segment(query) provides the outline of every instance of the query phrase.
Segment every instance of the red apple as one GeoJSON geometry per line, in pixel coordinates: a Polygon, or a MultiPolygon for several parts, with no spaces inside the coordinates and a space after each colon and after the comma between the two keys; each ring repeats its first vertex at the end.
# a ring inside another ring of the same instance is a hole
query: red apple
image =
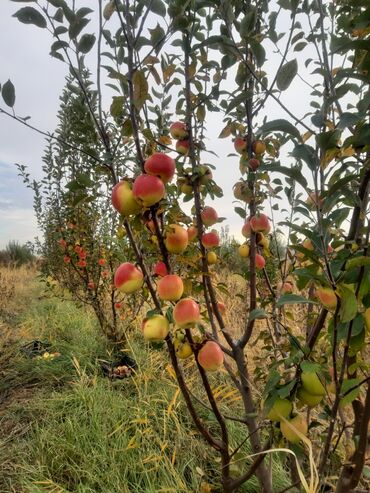
{"type": "Polygon", "coordinates": [[[133,263],[125,262],[120,265],[117,269],[114,276],[114,284],[117,289],[125,293],[132,293],[138,290],[142,287],[143,283],[143,275],[141,271],[133,263]]]}
{"type": "Polygon", "coordinates": [[[250,220],[248,219],[247,218],[243,226],[242,231],[242,235],[246,238],[250,238],[251,234],[251,229],[250,220]]]}
{"type": "Polygon", "coordinates": [[[142,174],[137,177],[134,183],[133,188],[133,195],[136,200],[145,207],[149,207],[157,203],[164,197],[165,193],[165,188],[163,183],[158,177],[147,174],[142,174]]]}
{"type": "Polygon", "coordinates": [[[183,282],[181,278],[177,275],[166,275],[158,281],[157,286],[158,295],[161,300],[170,301],[176,301],[180,299],[183,293],[184,289],[183,282]]]}
{"type": "Polygon", "coordinates": [[[171,253],[180,254],[184,252],[187,247],[188,243],[188,235],[187,230],[181,226],[176,224],[171,224],[168,228],[165,238],[165,245],[170,254],[171,253]]]}
{"type": "Polygon", "coordinates": [[[168,275],[168,271],[166,266],[164,262],[163,263],[162,261],[155,264],[153,269],[153,273],[161,277],[168,275]]]}
{"type": "Polygon", "coordinates": [[[60,239],[59,241],[58,239],[58,242],[61,248],[64,248],[62,249],[66,248],[67,244],[67,243],[64,239],[60,239]]]}
{"type": "Polygon", "coordinates": [[[277,287],[281,294],[289,294],[293,292],[293,283],[290,281],[287,281],[283,282],[279,282],[277,287]]]}
{"type": "Polygon", "coordinates": [[[100,258],[98,261],[99,266],[104,266],[106,264],[106,260],[104,258],[100,258]]]}
{"type": "Polygon", "coordinates": [[[266,215],[261,213],[252,217],[250,220],[250,224],[251,228],[254,232],[258,232],[267,233],[270,231],[270,225],[268,217],[266,215]]]}
{"type": "Polygon", "coordinates": [[[185,298],[178,301],[173,311],[173,317],[176,324],[180,327],[190,327],[197,323],[200,319],[200,311],[198,303],[190,298],[185,298]]]}
{"type": "Polygon", "coordinates": [[[188,135],[186,124],[182,122],[175,122],[173,123],[172,123],[169,130],[172,137],[173,138],[177,140],[181,140],[185,139],[188,135]]]}
{"type": "Polygon", "coordinates": [[[249,168],[253,171],[256,171],[260,165],[260,163],[259,159],[255,158],[251,158],[250,160],[249,158],[248,164],[249,168]]]}
{"type": "Polygon", "coordinates": [[[156,314],[151,317],[144,320],[142,325],[143,335],[145,340],[152,342],[160,342],[164,340],[167,336],[169,332],[169,323],[168,319],[164,316],[159,314],[156,314]]]}
{"type": "Polygon", "coordinates": [[[201,217],[204,225],[207,227],[211,226],[217,223],[218,221],[218,215],[216,211],[213,207],[207,206],[205,206],[201,213],[201,217]]]}
{"type": "Polygon", "coordinates": [[[219,311],[221,315],[224,315],[226,312],[226,306],[223,302],[219,301],[221,302],[217,302],[217,306],[219,311]]]}
{"type": "Polygon", "coordinates": [[[216,342],[212,341],[207,341],[202,347],[199,352],[197,357],[199,365],[203,368],[208,371],[214,371],[218,369],[222,366],[224,359],[224,354],[221,348],[216,342]]]}
{"type": "Polygon", "coordinates": [[[87,262],[85,260],[81,260],[77,262],[77,266],[81,268],[85,268],[87,266],[87,262]]]}
{"type": "Polygon", "coordinates": [[[128,216],[139,213],[142,207],[136,200],[134,197],[131,184],[127,181],[121,181],[115,185],[112,190],[112,205],[120,214],[124,216],[128,216]]]}
{"type": "Polygon", "coordinates": [[[173,159],[167,154],[159,152],[156,152],[147,159],[144,165],[144,168],[147,173],[151,175],[158,176],[165,184],[170,182],[174,175],[176,167],[174,159],[173,159]]]}
{"type": "Polygon", "coordinates": [[[116,309],[121,309],[122,307],[122,303],[118,302],[116,302],[114,306],[115,306],[116,309]]]}
{"type": "Polygon", "coordinates": [[[255,261],[256,269],[260,270],[264,268],[265,266],[265,260],[263,256],[259,254],[256,254],[255,257],[255,261]]]}
{"type": "Polygon", "coordinates": [[[71,258],[68,256],[64,256],[63,260],[66,264],[71,262],[71,258]]]}
{"type": "Polygon", "coordinates": [[[95,288],[95,286],[94,282],[90,281],[87,285],[88,289],[92,289],[91,290],[95,288]]]}
{"type": "Polygon", "coordinates": [[[176,144],[176,151],[181,154],[184,155],[185,155],[188,153],[189,149],[189,141],[187,140],[178,140],[176,144]]]}
{"type": "Polygon", "coordinates": [[[331,311],[336,309],[337,304],[337,298],[335,293],[331,288],[325,287],[318,287],[320,288],[316,289],[315,295],[326,309],[331,310],[331,311]]]}
{"type": "Polygon", "coordinates": [[[242,154],[247,148],[247,142],[245,138],[241,137],[236,137],[234,141],[234,147],[236,151],[240,154],[242,154]]]}
{"type": "Polygon", "coordinates": [[[203,234],[201,239],[202,245],[206,248],[211,248],[218,247],[220,243],[220,239],[218,234],[216,230],[212,230],[211,232],[203,234]]]}
{"type": "Polygon", "coordinates": [[[198,229],[194,226],[190,226],[187,230],[188,237],[188,241],[191,242],[195,239],[197,238],[198,233],[198,229]]]}

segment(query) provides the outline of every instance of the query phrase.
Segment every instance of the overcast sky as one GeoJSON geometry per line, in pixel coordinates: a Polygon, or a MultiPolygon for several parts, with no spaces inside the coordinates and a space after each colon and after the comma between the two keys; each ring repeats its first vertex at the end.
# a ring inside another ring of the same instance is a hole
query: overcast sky
{"type": "MultiPolygon", "coordinates": [[[[66,71],[66,65],[49,56],[51,37],[47,30],[30,25],[24,25],[12,16],[23,4],[6,0],[0,0],[0,57],[1,61],[0,82],[4,83],[10,77],[16,89],[16,113],[21,116],[32,116],[29,122],[40,129],[52,131],[55,127],[59,96],[64,86],[66,71]]],[[[33,239],[38,234],[32,208],[32,194],[23,184],[13,163],[28,165],[32,178],[41,178],[41,159],[45,145],[45,138],[8,117],[0,114],[0,249],[10,240],[17,240],[22,243],[33,239]]],[[[234,213],[232,187],[239,177],[238,159],[225,157],[233,150],[231,139],[218,140],[217,137],[223,127],[221,114],[212,114],[207,123],[209,141],[205,144],[219,155],[218,159],[208,155],[205,160],[218,166],[214,177],[224,190],[225,198],[217,200],[216,205],[220,216],[226,216],[231,233],[239,238],[242,220],[234,213]]],[[[284,102],[299,116],[304,115],[308,109],[308,91],[302,81],[296,78],[289,90],[283,96],[284,102]]],[[[267,106],[269,119],[282,118],[286,117],[279,106],[270,99],[267,106]]],[[[274,54],[269,65],[272,69],[280,64],[280,55],[274,54]]],[[[302,60],[300,66],[300,73],[305,76],[302,60]]],[[[0,106],[8,109],[1,101],[0,106]]],[[[286,25],[290,19],[286,16],[286,25]]],[[[91,4],[86,1],[85,5],[91,4]]]]}

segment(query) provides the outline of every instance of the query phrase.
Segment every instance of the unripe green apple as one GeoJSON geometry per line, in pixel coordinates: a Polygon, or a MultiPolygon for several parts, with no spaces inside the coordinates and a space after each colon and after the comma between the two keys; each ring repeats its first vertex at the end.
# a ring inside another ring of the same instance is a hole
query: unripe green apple
{"type": "Polygon", "coordinates": [[[306,436],[308,432],[308,428],[307,423],[305,417],[301,415],[298,415],[290,420],[285,420],[287,421],[282,420],[280,424],[280,428],[283,435],[289,442],[294,443],[298,443],[302,438],[297,434],[299,433],[306,436]]]}
{"type": "Polygon", "coordinates": [[[301,377],[302,385],[304,390],[309,393],[313,395],[319,396],[323,396],[325,393],[325,389],[320,380],[315,372],[302,372],[301,377]]]}
{"type": "Polygon", "coordinates": [[[322,395],[315,395],[308,392],[302,387],[297,391],[297,396],[300,402],[308,406],[309,407],[313,407],[320,403],[323,397],[322,395]]]}
{"type": "Polygon", "coordinates": [[[293,407],[291,401],[278,397],[275,401],[272,407],[266,417],[272,421],[279,421],[283,418],[281,417],[287,418],[290,416],[293,407]]]}

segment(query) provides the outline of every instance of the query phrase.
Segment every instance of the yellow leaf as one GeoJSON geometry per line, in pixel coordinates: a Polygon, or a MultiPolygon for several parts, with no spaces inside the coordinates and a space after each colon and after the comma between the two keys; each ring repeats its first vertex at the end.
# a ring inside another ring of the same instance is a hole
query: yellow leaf
{"type": "Polygon", "coordinates": [[[171,145],[172,141],[172,140],[169,136],[163,135],[158,138],[160,139],[158,139],[161,144],[166,145],[171,145]]]}
{"type": "Polygon", "coordinates": [[[313,134],[312,132],[308,131],[304,133],[302,137],[303,142],[305,142],[310,139],[313,134]]]}
{"type": "Polygon", "coordinates": [[[137,109],[140,110],[148,97],[148,83],[145,76],[144,72],[140,70],[136,70],[133,75],[132,80],[133,86],[133,90],[134,104],[137,109]]]}

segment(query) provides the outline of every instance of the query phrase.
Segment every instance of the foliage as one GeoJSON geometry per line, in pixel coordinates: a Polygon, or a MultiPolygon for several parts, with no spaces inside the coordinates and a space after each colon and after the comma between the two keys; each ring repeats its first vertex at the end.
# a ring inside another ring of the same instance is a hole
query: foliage
{"type": "Polygon", "coordinates": [[[35,259],[35,257],[32,250],[32,246],[28,244],[21,245],[16,241],[9,241],[4,250],[0,250],[0,264],[7,265],[11,264],[17,267],[33,262],[35,259]]]}

